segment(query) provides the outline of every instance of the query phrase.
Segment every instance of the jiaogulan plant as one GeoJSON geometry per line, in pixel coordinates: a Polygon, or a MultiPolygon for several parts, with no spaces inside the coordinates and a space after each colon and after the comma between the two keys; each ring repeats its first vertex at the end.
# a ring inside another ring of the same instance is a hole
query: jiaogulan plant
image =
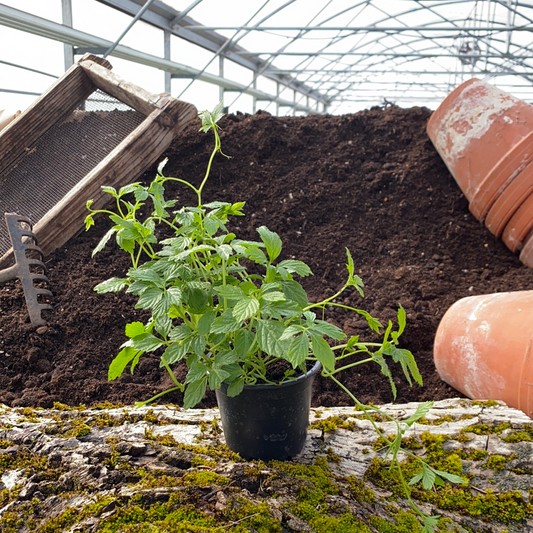
{"type": "MultiPolygon", "coordinates": [[[[109,380],[117,379],[129,365],[132,374],[142,354],[157,351],[174,384],[171,388],[137,405],[147,404],[168,392],[179,390],[184,393],[184,408],[194,407],[203,397],[208,386],[213,391],[224,382],[229,384],[228,396],[237,396],[245,384],[274,383],[269,371],[273,365],[285,364],[283,375],[275,383],[292,379],[318,360],[322,365],[322,375],[334,381],[365,412],[377,412],[386,419],[394,420],[376,407],[362,404],[336,377],[339,372],[366,363],[378,364],[382,373],[389,381],[394,397],[397,391],[387,361],[399,363],[408,382],[423,383],[412,353],[399,347],[399,339],[404,329],[406,320],[404,309],[400,305],[397,315],[397,329],[390,320],[386,327],[364,310],[338,303],[340,296],[353,287],[363,297],[363,283],[356,274],[350,250],[346,249],[347,280],[333,296],[312,304],[298,279],[313,274],[308,265],[301,261],[290,259],[279,260],[283,242],[278,235],[264,226],[257,228],[259,241],[241,240],[227,228],[229,217],[243,215],[244,202],[203,202],[202,193],[210,174],[212,163],[217,153],[222,153],[218,122],[223,115],[220,103],[213,112],[200,112],[203,132],[213,132],[215,141],[205,174],[199,186],[178,178],[163,175],[165,160],[159,165],[156,178],[147,186],[137,182],[121,188],[102,187],[116,200],[116,210],[92,210],[88,201],[87,230],[94,224],[93,216],[106,213],[113,225],[95,248],[93,255],[102,250],[113,236],[120,248],[130,255],[132,266],[125,277],[108,279],[94,288],[99,294],[124,290],[138,297],[135,307],[152,313],[147,323],[131,322],[125,328],[127,340],[109,366],[109,380]],[[358,335],[348,338],[340,328],[323,319],[328,307],[341,307],[364,317],[371,331],[380,335],[380,342],[365,342],[358,335]],[[195,206],[177,208],[177,200],[165,200],[165,182],[177,182],[193,191],[198,199],[195,206]],[[178,381],[171,367],[184,360],[188,370],[183,382],[178,381]],[[159,229],[161,233],[170,236],[158,241],[159,229]]],[[[400,450],[420,463],[420,470],[409,483],[421,482],[426,490],[444,481],[462,482],[462,478],[435,469],[400,445],[405,430],[427,413],[432,404],[428,402],[420,405],[415,414],[402,422],[395,421],[398,431],[395,439],[386,438],[373,421],[374,427],[388,448],[388,454],[399,474],[410,504],[421,517],[426,531],[432,530],[439,517],[425,515],[412,500],[397,457],[400,450]]]]}

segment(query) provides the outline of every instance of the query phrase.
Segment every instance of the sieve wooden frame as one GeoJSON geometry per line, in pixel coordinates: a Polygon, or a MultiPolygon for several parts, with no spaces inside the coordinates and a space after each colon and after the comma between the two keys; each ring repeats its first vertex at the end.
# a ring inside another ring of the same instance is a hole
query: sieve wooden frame
{"type": "MultiPolygon", "coordinates": [[[[86,201],[93,198],[92,209],[101,209],[109,203],[110,197],[100,189],[102,185],[118,188],[134,181],[157,160],[169,145],[176,134],[197,118],[197,111],[194,105],[176,99],[166,94],[154,95],[112,73],[112,66],[107,60],[91,54],[86,54],[44,93],[24,112],[0,132],[0,172],[5,169],[57,122],[65,118],[97,89],[113,97],[146,116],[145,120],[127,136],[38,221],[32,220],[34,232],[44,256],[48,255],[63,245],[84,228],[84,221],[87,214],[86,201]]],[[[12,254],[12,249],[0,258],[0,267],[7,263],[12,254]]]]}

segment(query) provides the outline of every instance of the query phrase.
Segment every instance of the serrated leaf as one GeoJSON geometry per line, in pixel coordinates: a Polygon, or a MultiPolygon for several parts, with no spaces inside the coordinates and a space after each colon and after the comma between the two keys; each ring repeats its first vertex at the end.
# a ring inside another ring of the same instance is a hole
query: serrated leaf
{"type": "Polygon", "coordinates": [[[172,327],[172,321],[170,317],[165,314],[159,314],[155,319],[155,329],[162,337],[167,338],[168,335],[172,327]]]}
{"type": "Polygon", "coordinates": [[[281,358],[285,358],[290,344],[289,341],[282,341],[280,338],[285,329],[281,322],[265,320],[263,319],[258,321],[257,334],[258,343],[261,350],[270,355],[281,358]]]}
{"type": "Polygon", "coordinates": [[[194,354],[198,355],[200,357],[205,354],[206,345],[206,341],[205,337],[201,336],[197,336],[193,337],[190,343],[190,347],[194,354]]]}
{"type": "Polygon", "coordinates": [[[217,293],[220,298],[224,298],[230,300],[239,300],[245,297],[245,294],[241,288],[236,286],[230,285],[222,285],[216,286],[213,290],[217,293]]]}
{"type": "Polygon", "coordinates": [[[169,334],[169,339],[174,340],[183,340],[191,335],[192,331],[188,325],[183,323],[173,328],[169,334]]]}
{"type": "Polygon", "coordinates": [[[187,350],[188,344],[183,344],[176,342],[169,345],[163,354],[163,356],[167,364],[171,365],[180,360],[184,358],[187,354],[187,350]]]}
{"type": "Polygon", "coordinates": [[[239,395],[242,391],[244,387],[244,380],[241,376],[241,378],[238,378],[232,382],[229,386],[227,390],[227,393],[228,397],[234,397],[239,395]]]}
{"type": "Polygon", "coordinates": [[[271,263],[277,258],[281,252],[282,246],[282,241],[278,234],[270,230],[266,226],[262,226],[256,229],[265,245],[265,247],[271,263]]]}
{"type": "Polygon", "coordinates": [[[146,333],[146,330],[144,324],[140,322],[136,321],[128,324],[125,327],[125,333],[128,338],[133,338],[142,334],[146,333]]]}
{"type": "Polygon", "coordinates": [[[316,332],[320,334],[328,336],[330,338],[337,340],[342,340],[347,336],[341,329],[334,325],[322,320],[315,320],[312,325],[312,331],[316,332]]]}
{"type": "Polygon", "coordinates": [[[289,325],[285,330],[281,336],[280,339],[281,340],[291,339],[291,343],[294,336],[305,330],[302,326],[294,325],[289,325]]]}
{"type": "Polygon", "coordinates": [[[303,364],[307,356],[309,355],[310,345],[308,337],[304,332],[295,338],[294,338],[289,347],[286,358],[291,364],[295,368],[303,364]]]}
{"type": "Polygon", "coordinates": [[[410,385],[412,385],[412,378],[420,385],[423,385],[423,379],[420,373],[413,355],[409,350],[401,349],[391,346],[386,352],[387,354],[392,356],[393,360],[400,363],[404,374],[410,385]]]}
{"type": "Polygon", "coordinates": [[[452,483],[461,484],[465,484],[469,483],[466,480],[459,476],[443,471],[434,469],[436,474],[442,478],[443,478],[452,483]]]}
{"type": "Polygon", "coordinates": [[[232,313],[232,309],[229,309],[223,313],[215,319],[211,327],[211,333],[215,334],[222,333],[228,333],[236,331],[240,329],[242,322],[236,320],[232,313]]]}
{"type": "Polygon", "coordinates": [[[202,379],[189,383],[185,391],[184,397],[183,404],[184,409],[188,409],[193,407],[201,401],[205,394],[207,387],[207,375],[202,379]]]}
{"type": "Polygon", "coordinates": [[[158,286],[163,286],[163,281],[160,275],[151,268],[131,268],[128,272],[129,276],[136,280],[147,282],[150,282],[158,286]]]}
{"type": "Polygon", "coordinates": [[[206,335],[210,332],[211,326],[216,317],[216,312],[213,310],[209,310],[199,319],[197,328],[198,330],[198,334],[202,336],[206,335]]]}
{"type": "Polygon", "coordinates": [[[117,292],[121,290],[127,286],[127,280],[122,278],[118,278],[114,277],[107,280],[95,286],[94,289],[97,293],[101,294],[111,292],[117,292]]]}
{"type": "Polygon", "coordinates": [[[108,380],[111,381],[116,379],[121,376],[124,370],[129,363],[135,358],[139,351],[131,346],[127,346],[118,353],[112,361],[109,367],[108,372],[108,380]]]}
{"type": "Polygon", "coordinates": [[[416,412],[407,419],[403,421],[406,425],[411,426],[415,422],[426,415],[430,410],[434,402],[430,401],[426,401],[418,405],[416,412]]]}
{"type": "Polygon", "coordinates": [[[235,319],[241,323],[251,318],[256,314],[260,307],[259,301],[256,298],[248,297],[242,299],[237,302],[233,308],[232,312],[235,319]]]}
{"type": "Polygon", "coordinates": [[[311,333],[311,337],[312,349],[313,353],[317,360],[321,363],[325,370],[329,371],[333,371],[335,367],[335,356],[330,346],[321,336],[311,333]]]}
{"type": "Polygon", "coordinates": [[[220,368],[212,367],[209,372],[208,379],[209,387],[212,391],[220,387],[221,383],[230,375],[225,370],[220,368]]]}
{"type": "Polygon", "coordinates": [[[271,291],[267,292],[262,295],[262,299],[265,301],[272,302],[285,301],[286,297],[284,293],[280,291],[271,291]]]}
{"type": "Polygon", "coordinates": [[[255,334],[246,329],[242,329],[237,332],[235,336],[234,345],[235,351],[240,359],[245,359],[250,348],[255,338],[255,334]]]}
{"type": "Polygon", "coordinates": [[[92,253],[91,257],[93,257],[104,248],[107,243],[115,232],[117,231],[116,228],[111,228],[111,229],[107,231],[105,235],[102,238],[94,249],[92,253]]]}
{"type": "Polygon", "coordinates": [[[309,266],[305,263],[301,261],[297,260],[282,260],[277,266],[284,269],[290,273],[295,273],[301,277],[305,277],[313,274],[309,266]]]}
{"type": "Polygon", "coordinates": [[[164,344],[162,340],[149,333],[145,333],[136,337],[132,340],[134,348],[139,351],[147,352],[151,352],[156,350],[164,344]]]}
{"type": "Polygon", "coordinates": [[[301,307],[304,308],[309,305],[307,294],[303,288],[298,282],[294,281],[281,281],[280,284],[283,292],[288,299],[293,301],[301,307]]]}
{"type": "Polygon", "coordinates": [[[164,294],[160,289],[156,288],[149,288],[140,295],[137,303],[134,308],[143,309],[154,309],[160,304],[164,294]]]}

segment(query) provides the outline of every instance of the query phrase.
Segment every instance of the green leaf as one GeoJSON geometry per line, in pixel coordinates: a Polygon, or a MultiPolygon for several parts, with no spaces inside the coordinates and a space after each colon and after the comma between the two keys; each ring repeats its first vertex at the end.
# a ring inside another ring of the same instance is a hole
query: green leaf
{"type": "Polygon", "coordinates": [[[236,303],[233,309],[233,315],[237,321],[243,322],[253,317],[258,311],[260,306],[259,301],[255,298],[251,297],[247,297],[240,300],[236,303]]]}
{"type": "Polygon", "coordinates": [[[418,405],[416,412],[407,419],[402,421],[410,427],[414,423],[418,420],[426,415],[430,410],[434,402],[430,401],[426,401],[418,405]]]}
{"type": "Polygon", "coordinates": [[[105,246],[115,232],[117,231],[116,228],[111,228],[111,229],[107,231],[105,235],[102,238],[94,249],[92,253],[91,257],[93,257],[99,252],[104,249],[105,246]]]}
{"type": "Polygon", "coordinates": [[[207,387],[207,375],[205,377],[197,381],[190,382],[185,391],[184,397],[183,404],[184,409],[188,409],[193,407],[201,401],[205,394],[207,387]]]}
{"type": "Polygon", "coordinates": [[[292,364],[293,368],[295,368],[303,364],[307,356],[309,355],[310,345],[308,336],[304,333],[293,339],[288,350],[286,359],[292,364]]]}
{"type": "Polygon", "coordinates": [[[240,359],[245,359],[249,350],[250,349],[255,338],[255,334],[246,329],[243,329],[236,332],[234,343],[234,347],[235,351],[240,359]]]}
{"type": "Polygon", "coordinates": [[[281,322],[262,319],[258,321],[257,332],[257,338],[259,346],[263,351],[270,355],[281,358],[286,358],[289,345],[289,341],[281,341],[280,339],[285,329],[281,322]]]}
{"type": "Polygon", "coordinates": [[[169,365],[171,365],[185,357],[187,353],[188,344],[183,344],[176,342],[169,345],[165,351],[162,356],[169,365]]]}
{"type": "Polygon", "coordinates": [[[311,332],[311,337],[312,347],[313,353],[316,358],[323,366],[325,370],[332,372],[335,367],[335,357],[333,351],[329,345],[322,337],[315,334],[311,332]]]}
{"type": "Polygon", "coordinates": [[[295,273],[301,277],[305,277],[313,274],[309,266],[305,263],[301,261],[295,260],[283,260],[278,264],[278,268],[284,268],[287,272],[291,273],[295,273]]]}
{"type": "Polygon", "coordinates": [[[224,298],[230,300],[239,300],[245,297],[245,294],[241,288],[236,286],[230,285],[222,285],[216,286],[213,290],[217,293],[220,298],[224,298]]]}
{"type": "Polygon", "coordinates": [[[435,469],[433,469],[437,475],[438,476],[445,479],[450,482],[452,483],[461,484],[467,484],[468,482],[464,479],[461,477],[454,474],[448,473],[448,472],[435,469]]]}
{"type": "Polygon", "coordinates": [[[216,312],[213,310],[208,310],[200,319],[197,326],[199,335],[206,335],[210,332],[211,326],[216,317],[216,312]]]}
{"type": "Polygon", "coordinates": [[[281,253],[282,245],[282,241],[277,233],[270,231],[266,226],[262,226],[256,229],[265,245],[270,262],[274,261],[279,255],[281,253]]]}
{"type": "Polygon", "coordinates": [[[117,292],[121,290],[127,286],[127,280],[122,278],[118,278],[114,277],[107,280],[95,286],[94,289],[99,294],[111,292],[117,292]]]}
{"type": "Polygon", "coordinates": [[[105,192],[114,196],[115,197],[117,196],[117,192],[115,188],[110,186],[101,186],[101,189],[105,192]]]}
{"type": "Polygon", "coordinates": [[[229,309],[223,313],[215,319],[211,327],[211,333],[215,334],[222,333],[228,333],[236,331],[240,329],[242,322],[236,320],[233,314],[231,309],[229,309]]]}
{"type": "Polygon", "coordinates": [[[190,346],[194,354],[198,355],[200,357],[205,354],[206,345],[206,341],[205,337],[201,336],[194,336],[191,341],[190,346]]]}
{"type": "Polygon", "coordinates": [[[214,367],[210,369],[208,377],[209,389],[214,390],[220,388],[221,383],[229,376],[229,373],[222,369],[214,367]]]}
{"type": "Polygon", "coordinates": [[[174,340],[183,340],[187,338],[191,335],[192,331],[188,325],[183,323],[177,326],[172,329],[169,335],[169,339],[174,340]]]}
{"type": "Polygon", "coordinates": [[[334,325],[322,320],[317,320],[312,323],[312,331],[319,333],[319,334],[328,336],[330,338],[337,340],[343,340],[346,336],[344,332],[341,329],[334,325]]]}
{"type": "Polygon", "coordinates": [[[140,295],[137,303],[134,308],[141,309],[153,309],[159,306],[163,297],[164,293],[160,289],[156,288],[149,288],[140,295]]]}
{"type": "Polygon", "coordinates": [[[239,395],[242,391],[244,387],[244,379],[241,377],[233,381],[229,386],[227,392],[228,397],[234,397],[239,395]]]}
{"type": "Polygon", "coordinates": [[[129,363],[135,358],[139,351],[131,346],[126,346],[117,354],[110,364],[108,371],[108,380],[111,381],[116,379],[121,376],[124,370],[129,363]]]}
{"type": "Polygon", "coordinates": [[[134,322],[127,324],[125,328],[125,333],[127,337],[132,338],[133,338],[142,334],[146,333],[146,330],[144,324],[140,322],[134,322]]]}
{"type": "Polygon", "coordinates": [[[184,302],[186,302],[190,309],[190,312],[194,314],[202,314],[205,312],[208,305],[209,297],[207,292],[199,287],[189,285],[184,288],[183,293],[183,298],[184,302]]]}
{"type": "Polygon", "coordinates": [[[422,514],[421,518],[423,523],[423,533],[434,533],[437,529],[438,523],[441,517],[440,515],[435,515],[429,516],[431,515],[422,514]]]}
{"type": "Polygon", "coordinates": [[[136,350],[146,352],[151,352],[156,350],[165,343],[160,339],[149,333],[146,333],[138,336],[133,339],[133,346],[136,350]]]}
{"type": "Polygon", "coordinates": [[[284,293],[280,291],[269,291],[271,292],[267,292],[262,295],[262,300],[272,302],[285,301],[286,297],[284,293]]]}
{"type": "Polygon", "coordinates": [[[233,250],[231,246],[227,244],[223,244],[221,245],[216,247],[216,252],[220,257],[226,261],[229,259],[233,252],[233,250]]]}
{"type": "Polygon", "coordinates": [[[175,286],[167,289],[167,296],[169,307],[173,305],[174,306],[179,308],[182,302],[182,292],[180,288],[175,286]]]}
{"type": "Polygon", "coordinates": [[[385,353],[392,356],[394,362],[398,362],[400,363],[404,374],[410,385],[412,385],[412,381],[411,376],[419,385],[423,385],[423,379],[420,373],[413,355],[409,350],[401,349],[391,346],[385,353]]]}
{"type": "Polygon", "coordinates": [[[167,338],[168,335],[172,327],[172,321],[170,317],[165,314],[161,314],[155,317],[155,329],[162,337],[167,338]]]}
{"type": "Polygon", "coordinates": [[[295,281],[281,281],[280,284],[283,292],[288,299],[293,301],[297,303],[300,307],[304,308],[308,306],[309,302],[305,291],[299,283],[295,281]]]}
{"type": "Polygon", "coordinates": [[[159,274],[152,269],[148,268],[144,268],[132,268],[128,270],[128,275],[134,279],[147,282],[151,282],[159,287],[163,287],[163,280],[159,274]]]}

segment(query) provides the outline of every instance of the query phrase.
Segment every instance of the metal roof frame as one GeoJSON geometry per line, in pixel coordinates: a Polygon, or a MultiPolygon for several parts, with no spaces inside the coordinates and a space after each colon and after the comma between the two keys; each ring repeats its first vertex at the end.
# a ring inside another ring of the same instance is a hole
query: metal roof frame
{"type": "Polygon", "coordinates": [[[217,85],[222,95],[226,92],[235,95],[234,104],[241,94],[251,95],[255,101],[272,102],[293,112],[306,113],[333,111],[346,102],[409,102],[416,100],[414,88],[423,84],[427,93],[423,101],[436,101],[445,97],[452,88],[469,77],[488,77],[509,92],[520,89],[525,99],[533,99],[533,3],[516,0],[377,0],[325,0],[313,13],[305,0],[247,0],[254,8],[253,16],[239,24],[202,25],[193,17],[213,0],[166,0],[183,5],[181,11],[159,0],[93,0],[132,17],[132,22],[115,43],[68,27],[70,0],[62,0],[65,24],[57,24],[0,4],[0,24],[65,42],[65,52],[106,51],[112,55],[166,71],[166,90],[171,88],[171,78],[188,78],[190,87],[197,80],[217,85]],[[138,19],[163,31],[166,45],[163,58],[121,45],[120,39],[138,19]],[[196,68],[173,61],[170,57],[170,36],[188,41],[213,53],[209,62],[196,68]],[[226,59],[251,71],[251,83],[239,83],[225,78],[223,65],[226,59]],[[261,77],[276,83],[276,93],[257,90],[256,80],[261,77]],[[291,19],[280,17],[300,6],[303,10],[296,26],[291,19]],[[206,68],[215,60],[219,60],[219,76],[207,72],[206,68]],[[282,98],[280,93],[287,88],[294,92],[294,99],[282,98]],[[258,34],[265,37],[260,47],[252,43],[252,37],[258,34]],[[278,39],[278,45],[268,45],[273,32],[278,39]],[[374,89],[377,95],[373,100],[367,95],[374,89]],[[300,22],[307,17],[307,25],[300,22]]]}

